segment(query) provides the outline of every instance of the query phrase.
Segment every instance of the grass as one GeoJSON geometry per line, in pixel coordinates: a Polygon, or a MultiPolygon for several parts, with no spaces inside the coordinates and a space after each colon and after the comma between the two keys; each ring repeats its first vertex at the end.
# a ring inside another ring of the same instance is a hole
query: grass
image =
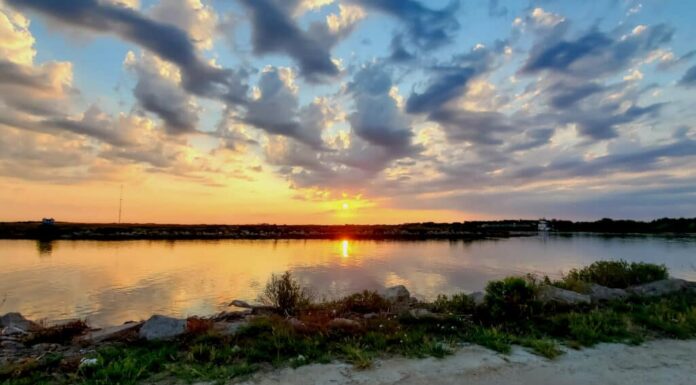
{"type": "Polygon", "coordinates": [[[578,285],[585,283],[593,283],[612,288],[620,288],[624,289],[630,286],[643,284],[659,280],[666,279],[669,277],[667,268],[663,265],[644,263],[629,263],[623,260],[617,261],[597,261],[586,267],[569,271],[558,284],[569,289],[578,289],[578,285]]]}
{"type": "Polygon", "coordinates": [[[551,360],[563,354],[562,345],[574,348],[586,347],[605,342],[636,344],[651,338],[696,338],[696,296],[682,293],[656,298],[636,298],[580,307],[553,308],[543,306],[536,301],[535,294],[541,283],[527,277],[506,279],[488,284],[484,305],[476,306],[465,295],[441,296],[432,303],[423,305],[443,315],[440,319],[417,319],[408,315],[396,316],[385,312],[389,305],[374,292],[364,292],[349,296],[342,300],[321,304],[304,303],[302,295],[296,296],[301,302],[293,302],[279,314],[255,318],[235,336],[215,335],[205,320],[195,320],[192,325],[198,332],[176,341],[157,343],[121,344],[104,347],[94,354],[98,364],[91,367],[66,367],[63,357],[51,356],[0,369],[0,383],[4,385],[42,384],[125,385],[138,384],[144,380],[175,377],[187,382],[204,381],[223,381],[248,375],[264,367],[297,367],[309,364],[341,360],[351,363],[358,369],[370,368],[375,359],[396,355],[411,357],[445,357],[460,343],[473,343],[507,355],[516,344],[551,360]],[[329,328],[327,324],[334,317],[361,319],[361,328],[346,330],[329,328]],[[305,326],[298,330],[289,324],[285,315],[292,312],[305,326]],[[362,314],[375,313],[364,320],[362,314]]]}

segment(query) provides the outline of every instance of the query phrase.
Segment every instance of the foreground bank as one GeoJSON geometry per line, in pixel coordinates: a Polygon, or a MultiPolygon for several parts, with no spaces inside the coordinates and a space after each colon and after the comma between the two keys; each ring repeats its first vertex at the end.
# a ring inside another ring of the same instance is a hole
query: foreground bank
{"type": "Polygon", "coordinates": [[[0,380],[7,384],[134,384],[167,379],[228,381],[264,369],[287,366],[296,367],[339,360],[363,369],[370,367],[375,359],[391,356],[422,357],[446,357],[465,344],[474,343],[507,355],[516,345],[549,359],[560,357],[569,349],[578,349],[604,342],[635,344],[658,338],[688,339],[696,337],[696,283],[669,278],[664,266],[619,262],[598,262],[586,268],[570,272],[559,282],[531,277],[513,277],[489,283],[485,293],[462,294],[449,297],[442,296],[432,303],[418,302],[403,285],[387,289],[380,293],[364,292],[337,301],[317,304],[289,274],[272,278],[266,287],[260,307],[236,300],[232,304],[245,310],[222,313],[213,317],[182,320],[155,315],[146,322],[135,322],[99,330],[91,330],[80,320],[41,325],[25,319],[18,314],[8,314],[1,318],[0,380]]]}
{"type": "MultiPolygon", "coordinates": [[[[565,349],[565,354],[552,361],[529,353],[525,349],[517,347],[507,356],[474,345],[461,347],[453,354],[442,359],[430,358],[417,360],[401,358],[393,358],[377,361],[373,368],[358,371],[349,364],[339,363],[310,365],[294,369],[290,368],[257,374],[245,381],[241,385],[397,385],[505,385],[509,384],[530,385],[546,384],[563,385],[596,385],[619,384],[644,385],[668,384],[673,385],[693,385],[696,371],[693,359],[696,355],[696,340],[653,340],[638,346],[628,346],[624,344],[600,344],[594,347],[581,350],[565,349]]],[[[196,385],[212,384],[204,382],[196,385]]]]}

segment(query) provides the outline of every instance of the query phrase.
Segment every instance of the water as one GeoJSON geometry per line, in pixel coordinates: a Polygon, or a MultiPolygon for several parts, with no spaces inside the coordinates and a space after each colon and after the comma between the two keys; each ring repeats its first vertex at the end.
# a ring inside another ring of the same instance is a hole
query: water
{"type": "Polygon", "coordinates": [[[332,241],[326,240],[230,241],[59,241],[48,243],[20,240],[0,240],[0,313],[18,311],[33,319],[87,318],[92,325],[101,326],[146,318],[155,313],[175,316],[208,315],[224,310],[232,299],[254,300],[271,274],[289,270],[320,297],[330,298],[364,289],[376,289],[402,283],[421,299],[431,299],[440,293],[470,292],[483,289],[487,281],[513,274],[536,273],[557,277],[563,272],[599,259],[618,259],[665,263],[675,277],[696,280],[696,238],[629,237],[625,238],[576,235],[571,237],[551,236],[465,242],[431,241],[408,242],[400,241],[332,241]]]}

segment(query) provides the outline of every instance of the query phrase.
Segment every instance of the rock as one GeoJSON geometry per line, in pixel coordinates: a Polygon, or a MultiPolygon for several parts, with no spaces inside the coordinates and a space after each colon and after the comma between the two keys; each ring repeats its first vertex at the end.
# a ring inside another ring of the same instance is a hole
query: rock
{"type": "Polygon", "coordinates": [[[15,326],[9,326],[1,329],[0,330],[0,336],[18,336],[25,335],[29,334],[29,332],[25,330],[15,326]]]}
{"type": "Polygon", "coordinates": [[[398,285],[396,286],[390,287],[383,290],[380,294],[385,300],[391,304],[391,312],[396,313],[400,313],[407,312],[413,303],[411,301],[411,297],[409,292],[404,285],[398,285]]]}
{"type": "Polygon", "coordinates": [[[616,300],[625,298],[629,296],[628,292],[626,290],[615,288],[610,288],[593,283],[589,285],[588,294],[594,303],[598,302],[616,300]]]}
{"type": "Polygon", "coordinates": [[[8,350],[15,351],[23,349],[25,346],[21,343],[17,341],[9,340],[2,340],[4,341],[0,341],[0,347],[4,350],[8,350]]]}
{"type": "Polygon", "coordinates": [[[368,314],[364,314],[363,317],[365,319],[373,319],[378,317],[378,314],[376,313],[366,313],[368,314]]]}
{"type": "Polygon", "coordinates": [[[221,335],[226,336],[233,336],[237,334],[241,328],[249,324],[244,321],[239,321],[237,322],[216,322],[213,327],[213,330],[221,335]]]}
{"type": "Polygon", "coordinates": [[[120,341],[135,339],[138,335],[138,329],[142,327],[144,323],[142,322],[132,322],[117,326],[108,327],[98,330],[92,331],[86,334],[81,340],[89,343],[96,344],[107,341],[122,340],[120,341]]]}
{"type": "Polygon", "coordinates": [[[485,300],[485,294],[482,292],[479,291],[469,294],[469,297],[473,302],[476,306],[480,306],[484,304],[485,300]]]}
{"type": "Polygon", "coordinates": [[[401,285],[391,287],[387,288],[382,291],[381,296],[386,300],[393,304],[406,304],[410,303],[410,293],[405,286],[401,285]]]}
{"type": "Polygon", "coordinates": [[[244,301],[238,300],[234,300],[227,306],[233,306],[241,308],[251,309],[255,308],[253,306],[244,301]]]}
{"type": "Polygon", "coordinates": [[[159,315],[154,315],[143,324],[139,331],[140,338],[150,341],[155,340],[166,340],[175,338],[185,333],[187,322],[188,321],[159,315]]]}
{"type": "Polygon", "coordinates": [[[687,290],[690,286],[690,282],[680,279],[676,279],[672,278],[653,282],[647,284],[629,287],[626,291],[633,295],[645,297],[661,296],[687,290]]]}
{"type": "Polygon", "coordinates": [[[60,344],[50,343],[40,343],[35,345],[34,346],[33,344],[32,349],[38,352],[44,353],[48,352],[52,352],[60,349],[61,345],[60,344]]]}
{"type": "Polygon", "coordinates": [[[412,309],[408,312],[413,318],[420,319],[441,319],[442,315],[434,313],[429,310],[420,308],[416,308],[418,309],[412,309]]]}
{"type": "Polygon", "coordinates": [[[8,313],[0,317],[0,329],[11,327],[23,330],[24,332],[28,332],[34,330],[40,329],[40,326],[34,322],[29,320],[24,317],[19,313],[14,312],[12,313],[8,313]]]}
{"type": "Polygon", "coordinates": [[[306,324],[298,319],[293,317],[293,318],[288,319],[288,323],[295,331],[299,332],[303,332],[308,330],[306,324]]]}
{"type": "Polygon", "coordinates": [[[96,366],[98,363],[98,359],[96,358],[88,358],[82,357],[79,364],[79,368],[96,366]]]}
{"type": "Polygon", "coordinates": [[[331,320],[328,324],[329,328],[334,329],[340,330],[351,331],[362,329],[362,325],[358,322],[350,319],[342,318],[336,318],[331,320]]]}
{"type": "Polygon", "coordinates": [[[589,295],[582,294],[572,291],[563,289],[553,286],[543,286],[540,290],[538,297],[539,300],[544,303],[554,303],[568,305],[574,305],[586,303],[590,303],[591,299],[589,295]]]}

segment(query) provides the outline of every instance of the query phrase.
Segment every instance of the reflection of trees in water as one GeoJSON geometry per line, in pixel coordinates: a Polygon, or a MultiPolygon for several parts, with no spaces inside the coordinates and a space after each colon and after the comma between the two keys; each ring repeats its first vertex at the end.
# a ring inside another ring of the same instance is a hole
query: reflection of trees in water
{"type": "Polygon", "coordinates": [[[39,254],[39,256],[43,257],[45,256],[49,256],[53,253],[54,243],[53,241],[49,240],[37,240],[36,243],[36,247],[39,254]]]}

